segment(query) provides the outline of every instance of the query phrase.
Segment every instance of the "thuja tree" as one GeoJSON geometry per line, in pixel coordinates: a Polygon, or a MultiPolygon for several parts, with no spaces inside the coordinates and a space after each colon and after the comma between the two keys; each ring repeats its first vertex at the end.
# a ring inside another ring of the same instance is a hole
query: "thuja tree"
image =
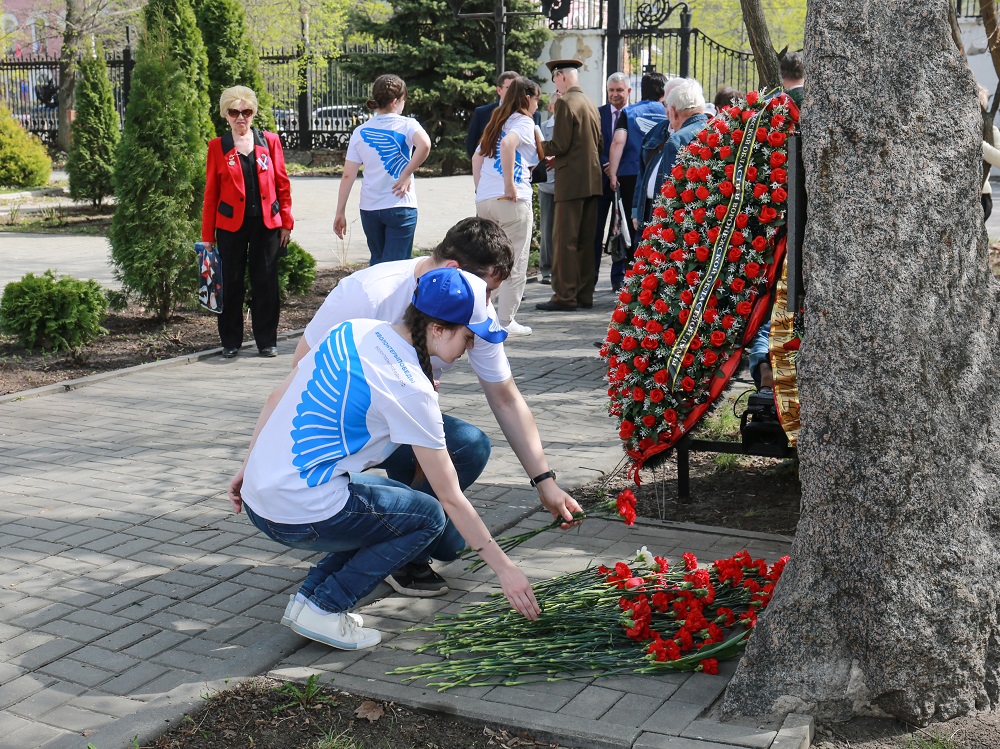
{"type": "Polygon", "coordinates": [[[95,205],[100,204],[105,197],[113,194],[112,180],[114,165],[114,153],[120,138],[119,119],[115,104],[103,50],[98,44],[94,54],[80,62],[76,94],[76,115],[72,125],[72,136],[66,167],[68,172],[70,193],[75,200],[89,200],[95,205]]]}
{"type": "Polygon", "coordinates": [[[799,440],[802,511],[790,562],[725,695],[729,713],[760,715],[796,709],[838,719],[874,708],[919,725],[997,706],[1000,695],[1000,594],[996,571],[1000,565],[1000,449],[1000,299],[987,265],[987,237],[979,204],[981,121],[974,78],[951,38],[947,0],[915,4],[906,0],[811,0],[807,17],[805,51],[808,68],[802,131],[809,213],[805,241],[806,300],[805,335],[798,363],[802,429],[799,440]],[[856,85],[861,79],[879,82],[877,86],[856,85]]]}
{"type": "MultiPolygon", "coordinates": [[[[203,39],[197,24],[191,0],[149,0],[144,12],[144,18],[147,30],[166,39],[172,56],[183,72],[190,89],[192,98],[197,110],[196,128],[199,138],[205,143],[216,135],[212,116],[213,108],[209,98],[208,60],[203,39]]],[[[172,109],[174,103],[164,98],[163,105],[166,110],[172,109]]],[[[192,206],[192,217],[200,210],[200,202],[192,206]]],[[[205,178],[203,174],[196,184],[202,186],[205,178]]],[[[216,103],[214,111],[218,112],[216,103]]]]}
{"type": "MultiPolygon", "coordinates": [[[[385,55],[361,55],[347,60],[347,65],[357,76],[369,81],[384,73],[395,73],[403,77],[408,87],[408,110],[415,114],[436,144],[452,157],[444,162],[446,173],[451,159],[465,160],[464,139],[469,116],[476,107],[495,99],[495,36],[492,24],[474,20],[456,20],[446,0],[401,0],[393,3],[394,13],[382,23],[359,14],[355,25],[358,31],[390,43],[395,51],[385,55]]],[[[538,26],[536,17],[515,17],[510,18],[506,49],[506,68],[532,77],[538,66],[538,57],[550,31],[538,26]]],[[[493,0],[471,0],[463,5],[463,12],[493,11],[493,0]]],[[[538,10],[532,0],[513,0],[507,4],[510,11],[538,10]]]]}
{"type": "Polygon", "coordinates": [[[248,34],[245,11],[243,5],[235,0],[199,0],[196,11],[197,22],[203,36],[208,59],[208,95],[211,104],[216,135],[221,135],[229,129],[227,122],[218,116],[218,104],[221,92],[230,86],[243,85],[253,89],[258,99],[258,112],[254,119],[254,126],[273,131],[275,127],[271,99],[265,87],[257,54],[248,34]]]}
{"type": "Polygon", "coordinates": [[[166,320],[177,302],[189,296],[195,285],[193,239],[199,235],[189,208],[202,195],[197,185],[203,181],[206,143],[200,135],[198,101],[191,89],[183,66],[174,56],[163,26],[155,23],[145,33],[139,47],[123,134],[116,156],[114,180],[115,194],[118,199],[109,235],[115,278],[121,282],[125,296],[140,302],[157,319],[166,320]]]}

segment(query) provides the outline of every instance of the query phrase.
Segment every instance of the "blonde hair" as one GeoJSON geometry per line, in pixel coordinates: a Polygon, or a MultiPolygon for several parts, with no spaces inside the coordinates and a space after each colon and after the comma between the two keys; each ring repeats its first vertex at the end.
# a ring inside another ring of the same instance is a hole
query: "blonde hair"
{"type": "Polygon", "coordinates": [[[234,86],[223,90],[220,96],[219,107],[220,116],[224,119],[226,118],[228,109],[236,107],[232,106],[239,100],[250,106],[256,115],[258,108],[258,101],[255,92],[250,88],[243,86],[234,86]]]}

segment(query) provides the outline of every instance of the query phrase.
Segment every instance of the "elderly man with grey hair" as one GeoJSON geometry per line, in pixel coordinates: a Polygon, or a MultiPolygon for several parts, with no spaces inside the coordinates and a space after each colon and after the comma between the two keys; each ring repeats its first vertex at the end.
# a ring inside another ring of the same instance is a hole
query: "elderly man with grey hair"
{"type": "Polygon", "coordinates": [[[708,118],[704,113],[705,101],[701,85],[695,79],[680,79],[678,83],[673,82],[665,101],[668,120],[657,125],[647,133],[642,142],[642,153],[643,169],[636,187],[632,212],[633,224],[636,229],[648,222],[655,200],[681,149],[692,141],[706,125],[708,118]]]}

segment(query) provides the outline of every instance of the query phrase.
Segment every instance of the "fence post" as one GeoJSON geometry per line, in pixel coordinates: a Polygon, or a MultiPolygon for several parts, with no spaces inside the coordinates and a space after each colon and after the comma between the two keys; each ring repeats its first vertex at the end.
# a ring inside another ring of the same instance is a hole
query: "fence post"
{"type": "Polygon", "coordinates": [[[692,18],[692,14],[685,4],[684,9],[681,14],[680,42],[681,40],[679,67],[680,65],[679,76],[683,78],[687,78],[691,76],[690,65],[690,51],[692,31],[691,26],[692,18]]]}
{"type": "Polygon", "coordinates": [[[122,54],[123,67],[122,100],[122,112],[127,111],[131,81],[132,70],[134,63],[132,58],[130,46],[126,45],[123,49],[122,54]]]}
{"type": "Polygon", "coordinates": [[[303,150],[311,150],[313,146],[312,139],[310,101],[309,58],[304,49],[300,46],[297,50],[296,62],[297,74],[299,137],[299,147],[303,150]]]}
{"type": "Polygon", "coordinates": [[[618,71],[620,58],[621,26],[621,17],[620,0],[608,0],[607,32],[606,37],[607,41],[606,50],[606,78],[618,71]]]}

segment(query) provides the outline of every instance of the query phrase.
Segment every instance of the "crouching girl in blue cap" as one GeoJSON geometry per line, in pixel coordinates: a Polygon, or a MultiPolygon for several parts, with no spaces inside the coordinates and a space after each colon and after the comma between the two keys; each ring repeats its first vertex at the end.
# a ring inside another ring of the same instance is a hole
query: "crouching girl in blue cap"
{"type": "Polygon", "coordinates": [[[229,497],[237,513],[244,507],[254,525],[273,540],[293,548],[328,553],[309,573],[296,596],[290,600],[282,621],[303,636],[342,649],[368,648],[380,643],[380,632],[362,627],[361,617],[348,611],[390,573],[418,557],[451,561],[467,546],[474,548],[497,575],[503,592],[513,607],[529,619],[535,619],[540,611],[527,578],[500,549],[462,491],[446,448],[443,422],[434,385],[430,356],[451,364],[473,346],[476,335],[495,344],[507,335],[487,312],[486,283],[472,274],[446,267],[422,275],[402,324],[394,325],[373,320],[350,320],[331,329],[324,340],[310,351],[268,399],[257,422],[245,464],[230,484],[229,497]],[[411,445],[422,469],[439,500],[396,481],[359,473],[385,460],[400,445],[411,445]]]}

